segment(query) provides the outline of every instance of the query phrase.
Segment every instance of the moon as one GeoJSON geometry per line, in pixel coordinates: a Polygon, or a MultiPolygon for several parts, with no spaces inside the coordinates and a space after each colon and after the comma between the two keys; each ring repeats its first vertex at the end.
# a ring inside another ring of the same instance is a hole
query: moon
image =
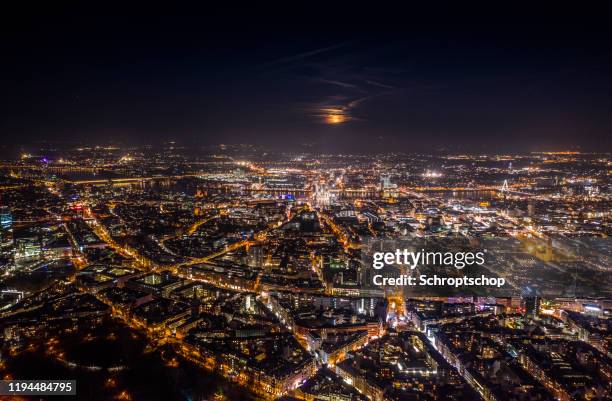
{"type": "Polygon", "coordinates": [[[326,123],[334,125],[343,123],[346,121],[346,117],[344,115],[340,114],[331,114],[326,117],[326,123]]]}

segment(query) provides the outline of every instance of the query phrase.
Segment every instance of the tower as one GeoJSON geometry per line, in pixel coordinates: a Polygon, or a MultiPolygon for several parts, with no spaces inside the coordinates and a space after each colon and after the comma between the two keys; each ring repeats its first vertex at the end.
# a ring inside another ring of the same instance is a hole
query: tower
{"type": "Polygon", "coordinates": [[[535,215],[535,202],[531,199],[530,199],[527,204],[527,213],[529,217],[534,217],[535,215]]]}

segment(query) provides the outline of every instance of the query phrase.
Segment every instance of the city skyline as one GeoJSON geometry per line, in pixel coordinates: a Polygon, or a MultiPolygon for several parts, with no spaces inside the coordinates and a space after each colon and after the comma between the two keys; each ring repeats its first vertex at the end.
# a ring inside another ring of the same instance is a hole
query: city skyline
{"type": "Polygon", "coordinates": [[[14,400],[159,401],[612,401],[612,114],[612,32],[604,12],[553,9],[479,10],[436,4],[432,20],[413,4],[320,5],[310,2],[279,7],[202,5],[202,10],[154,10],[154,5],[122,12],[50,4],[23,11],[6,10],[0,32],[0,334],[0,398],[14,400]]]}
{"type": "Polygon", "coordinates": [[[552,152],[517,155],[415,154],[385,153],[377,155],[262,153],[258,147],[225,145],[205,151],[168,143],[163,146],[87,146],[37,150],[1,160],[0,203],[0,377],[6,380],[67,379],[62,384],[76,387],[76,399],[169,400],[308,400],[330,396],[341,400],[520,401],[525,399],[579,401],[609,396],[611,326],[609,153],[552,152]],[[379,271],[375,253],[403,251],[431,255],[434,261],[409,266],[385,257],[385,266],[379,271]],[[439,267],[434,255],[445,253],[453,258],[439,267]],[[422,277],[435,279],[428,284],[406,285],[410,276],[420,283],[422,277]]]}

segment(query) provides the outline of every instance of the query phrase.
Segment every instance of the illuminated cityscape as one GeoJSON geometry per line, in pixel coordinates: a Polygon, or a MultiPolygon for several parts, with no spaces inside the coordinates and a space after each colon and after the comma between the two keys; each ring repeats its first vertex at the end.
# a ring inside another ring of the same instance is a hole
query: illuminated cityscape
{"type": "Polygon", "coordinates": [[[165,148],[88,147],[27,154],[3,162],[2,221],[2,368],[4,377],[16,377],[25,361],[41,359],[71,375],[92,376],[108,397],[138,388],[117,351],[118,336],[129,336],[160,368],[182,370],[219,377],[219,386],[264,399],[350,399],[395,400],[420,399],[551,400],[592,399],[597,394],[610,395],[611,300],[608,153],[538,153],[518,155],[433,155],[399,154],[368,155],[261,154],[254,146],[221,146],[196,156],[172,143],[165,148]],[[368,239],[440,240],[486,240],[495,258],[485,266],[489,273],[510,283],[495,293],[436,295],[409,288],[391,291],[371,284],[372,271],[360,255],[368,239]],[[92,357],[89,342],[113,350],[105,358],[92,357]]]}
{"type": "Polygon", "coordinates": [[[0,400],[187,401],[612,401],[612,73],[612,33],[607,12],[575,5],[566,16],[555,17],[561,3],[539,15],[536,7],[472,12],[467,5],[436,4],[431,20],[413,4],[341,4],[289,3],[285,6],[201,3],[202,9],[173,10],[169,3],[156,15],[153,2],[136,9],[50,3],[18,11],[4,9],[0,40],[0,400]]]}

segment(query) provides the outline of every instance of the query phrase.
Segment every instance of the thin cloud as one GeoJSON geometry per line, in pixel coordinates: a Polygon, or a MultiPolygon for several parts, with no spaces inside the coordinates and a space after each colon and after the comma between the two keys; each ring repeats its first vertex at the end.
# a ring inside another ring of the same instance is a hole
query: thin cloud
{"type": "Polygon", "coordinates": [[[271,69],[277,72],[284,70],[297,80],[307,80],[312,83],[326,84],[321,88],[317,88],[317,92],[323,89],[324,94],[308,104],[300,106],[298,110],[316,121],[335,125],[353,121],[364,121],[362,108],[365,102],[390,93],[399,89],[380,78],[387,72],[357,65],[359,56],[343,50],[340,54],[334,51],[347,46],[347,42],[333,45],[312,50],[270,61],[262,66],[269,73],[271,69]]]}
{"type": "Polygon", "coordinates": [[[291,56],[277,59],[261,65],[261,67],[270,67],[284,64],[288,64],[304,60],[317,55],[328,52],[338,49],[347,45],[347,43],[340,43],[337,44],[301,53],[291,56]]]}
{"type": "Polygon", "coordinates": [[[386,84],[371,80],[366,80],[365,82],[368,84],[379,87],[389,89],[395,89],[395,87],[386,84]]]}
{"type": "Polygon", "coordinates": [[[358,85],[338,80],[321,78],[315,78],[315,81],[338,86],[344,88],[357,90],[362,91],[362,90],[358,85]]]}

